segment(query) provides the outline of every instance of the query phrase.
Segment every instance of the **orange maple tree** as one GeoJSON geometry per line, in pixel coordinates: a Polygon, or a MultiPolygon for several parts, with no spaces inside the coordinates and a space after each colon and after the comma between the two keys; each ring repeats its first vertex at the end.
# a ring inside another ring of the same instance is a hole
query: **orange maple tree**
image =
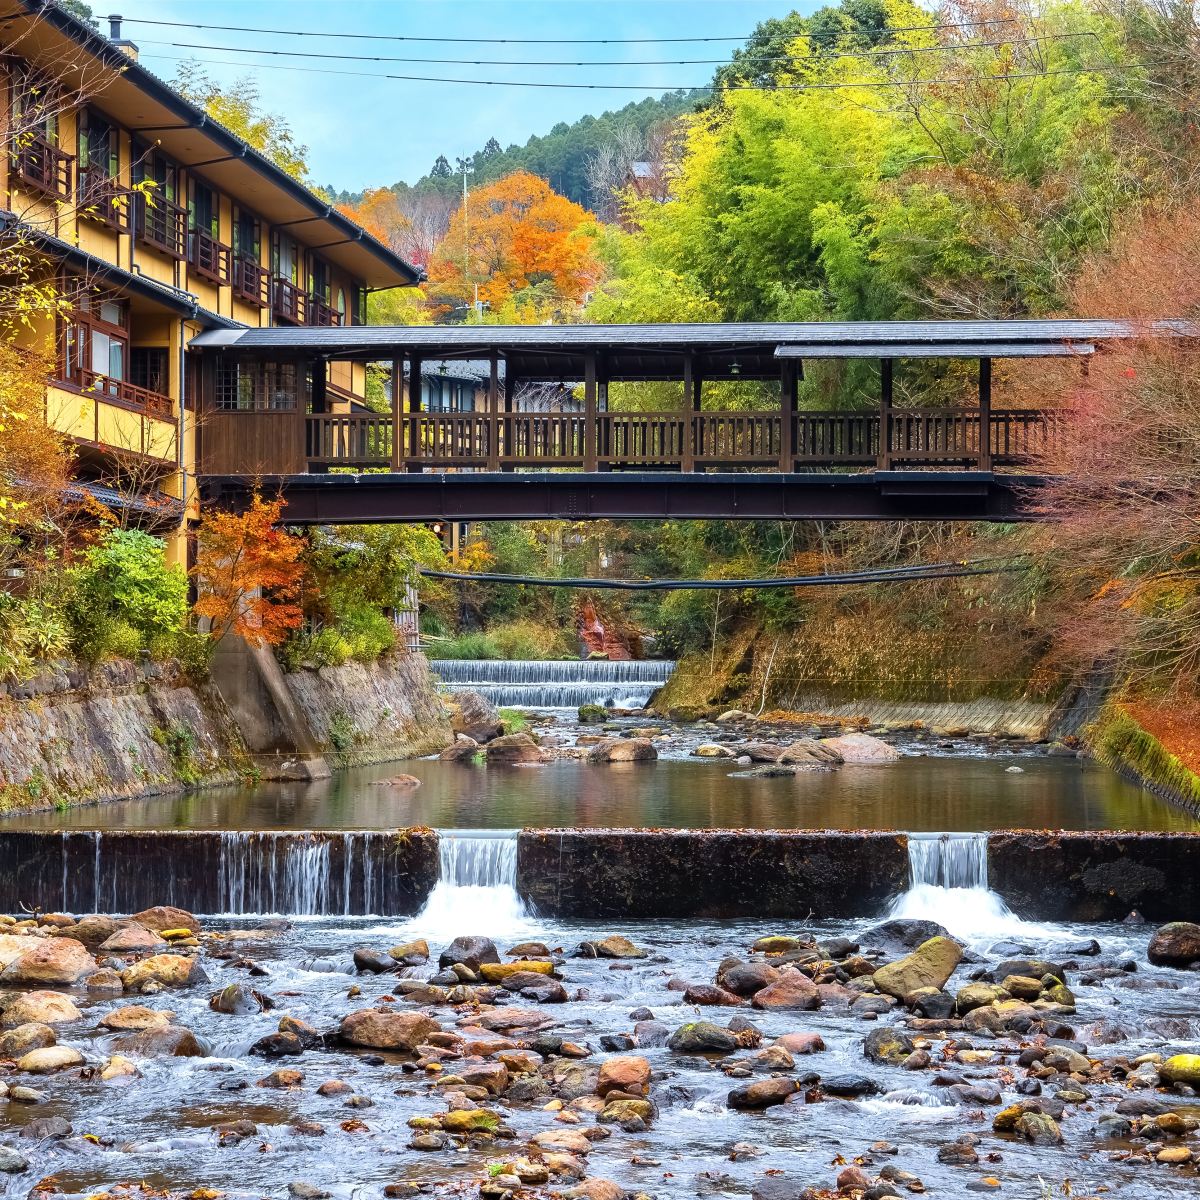
{"type": "Polygon", "coordinates": [[[338,210],[359,224],[371,234],[394,250],[400,251],[404,249],[412,222],[395,192],[383,187],[366,190],[358,204],[343,203],[337,206],[338,210]]]}
{"type": "Polygon", "coordinates": [[[268,501],[256,494],[245,512],[212,511],[205,516],[197,536],[197,562],[191,573],[201,593],[194,607],[197,616],[209,619],[214,642],[232,631],[251,645],[278,645],[302,622],[303,616],[299,601],[301,584],[306,568],[301,558],[306,542],[279,527],[284,502],[279,499],[268,501]]]}
{"type": "Polygon", "coordinates": [[[555,192],[545,180],[521,170],[474,190],[451,220],[447,234],[435,252],[429,266],[430,291],[445,308],[474,302],[476,286],[480,300],[499,310],[513,296],[541,285],[543,303],[579,305],[600,272],[595,250],[594,219],[584,208],[555,192]]]}

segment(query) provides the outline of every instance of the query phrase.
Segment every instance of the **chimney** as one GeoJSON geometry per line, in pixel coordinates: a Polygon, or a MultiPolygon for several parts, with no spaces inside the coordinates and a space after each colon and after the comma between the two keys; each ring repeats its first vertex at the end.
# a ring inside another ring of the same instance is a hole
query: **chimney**
{"type": "Polygon", "coordinates": [[[131,41],[122,37],[121,30],[122,16],[118,14],[110,14],[108,18],[110,25],[110,39],[111,43],[134,61],[138,61],[139,53],[137,45],[131,41]]]}

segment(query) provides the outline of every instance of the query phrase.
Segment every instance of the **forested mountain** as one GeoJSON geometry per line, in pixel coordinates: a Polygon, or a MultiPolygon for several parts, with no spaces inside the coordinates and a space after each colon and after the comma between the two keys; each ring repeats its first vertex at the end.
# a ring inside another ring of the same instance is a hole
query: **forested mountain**
{"type": "MultiPolygon", "coordinates": [[[[644,99],[598,116],[587,115],[570,124],[560,121],[547,135],[533,136],[522,146],[514,144],[504,150],[494,137],[471,157],[472,187],[522,170],[546,179],[555,191],[576,203],[590,207],[600,199],[592,195],[588,182],[588,161],[600,148],[616,139],[622,131],[635,130],[643,137],[658,125],[692,109],[708,95],[705,90],[677,91],[644,99]]],[[[399,182],[389,188],[403,199],[424,193],[446,194],[461,190],[462,178],[457,162],[440,155],[429,172],[414,184],[399,182]]],[[[364,195],[331,188],[324,189],[338,202],[359,205],[364,195]]]]}

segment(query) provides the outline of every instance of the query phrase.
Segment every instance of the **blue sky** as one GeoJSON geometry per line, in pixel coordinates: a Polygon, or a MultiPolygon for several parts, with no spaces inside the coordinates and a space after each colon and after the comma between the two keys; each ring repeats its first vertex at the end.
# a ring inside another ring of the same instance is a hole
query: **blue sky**
{"type": "Polygon", "coordinates": [[[119,10],[127,20],[123,34],[138,43],[145,66],[169,80],[184,57],[196,55],[219,81],[253,74],[267,108],[287,115],[300,141],[307,145],[314,180],[353,190],[419,178],[441,152],[451,158],[472,152],[493,135],[505,146],[589,113],[598,113],[671,87],[704,85],[712,76],[713,64],[677,61],[725,58],[764,18],[818,7],[808,0],[594,0],[117,0],[110,6],[92,4],[97,15],[119,10]],[[604,45],[494,45],[305,37],[158,26],[140,22],[136,18],[325,33],[351,33],[433,38],[659,39],[703,36],[739,39],[734,41],[604,45]],[[206,46],[301,50],[320,53],[530,61],[617,61],[619,66],[502,66],[353,62],[274,58],[215,49],[192,49],[165,43],[200,43],[206,46]],[[382,73],[444,77],[629,84],[637,90],[561,90],[418,82],[368,77],[382,73]],[[632,65],[647,60],[673,60],[671,65],[632,65]]]}

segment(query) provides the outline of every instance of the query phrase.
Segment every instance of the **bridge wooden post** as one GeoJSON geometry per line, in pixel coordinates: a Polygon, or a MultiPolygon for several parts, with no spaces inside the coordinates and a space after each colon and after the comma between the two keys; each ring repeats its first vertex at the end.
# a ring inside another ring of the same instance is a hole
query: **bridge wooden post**
{"type": "Polygon", "coordinates": [[[588,351],[585,356],[585,384],[584,389],[585,411],[584,444],[584,472],[597,472],[598,459],[597,448],[597,356],[595,351],[588,351]]]}
{"type": "Polygon", "coordinates": [[[487,471],[500,471],[500,434],[498,352],[492,351],[489,356],[488,401],[488,442],[487,471]]]}
{"type": "Polygon", "coordinates": [[[785,359],[781,365],[780,390],[780,418],[779,471],[790,474],[794,468],[794,420],[796,393],[795,367],[791,361],[785,359]]]}
{"type": "MultiPolygon", "coordinates": [[[[327,412],[327,363],[323,358],[315,357],[310,361],[311,381],[308,407],[302,402],[298,404],[298,414],[301,425],[300,441],[307,459],[324,458],[337,455],[340,449],[345,454],[352,454],[352,448],[346,444],[338,446],[338,433],[331,423],[313,422],[312,426],[315,437],[310,439],[306,406],[315,414],[327,412]]],[[[309,472],[328,473],[328,464],[315,464],[310,461],[308,467],[309,472]]]]}
{"type": "Polygon", "coordinates": [[[393,359],[391,369],[392,374],[391,391],[392,436],[390,468],[393,472],[401,472],[403,465],[404,422],[403,417],[404,364],[404,357],[393,359]]]}
{"type": "Polygon", "coordinates": [[[881,359],[881,398],[879,428],[879,439],[877,453],[877,468],[883,470],[889,470],[892,465],[891,434],[891,416],[893,397],[893,359],[881,359]]]}
{"type": "Polygon", "coordinates": [[[990,434],[992,365],[990,357],[981,357],[979,363],[979,470],[992,471],[993,459],[990,434]]]}
{"type": "Polygon", "coordinates": [[[696,439],[697,422],[694,414],[698,406],[698,396],[694,371],[694,355],[689,351],[683,357],[683,434],[681,450],[681,471],[689,473],[695,471],[696,439]]]}
{"type": "Polygon", "coordinates": [[[421,461],[422,449],[422,438],[421,423],[413,418],[422,411],[423,367],[421,356],[414,353],[409,357],[409,379],[407,393],[409,415],[407,422],[409,433],[409,452],[406,469],[409,473],[419,473],[424,469],[421,461]]]}

